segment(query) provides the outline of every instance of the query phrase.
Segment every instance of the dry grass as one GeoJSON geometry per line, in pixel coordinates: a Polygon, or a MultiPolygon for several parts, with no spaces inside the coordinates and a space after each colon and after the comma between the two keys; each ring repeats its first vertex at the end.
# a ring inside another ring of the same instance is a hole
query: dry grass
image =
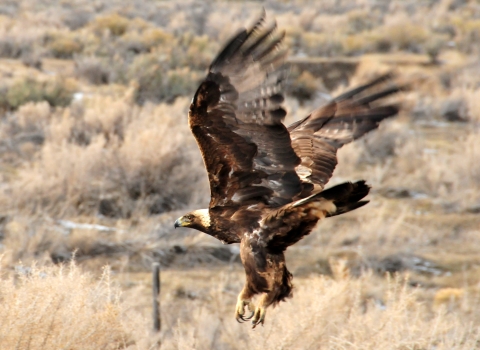
{"type": "Polygon", "coordinates": [[[335,94],[390,70],[396,72],[398,81],[411,85],[396,98],[404,105],[402,114],[362,140],[342,148],[332,184],[364,178],[373,186],[370,205],[347,215],[325,220],[311,235],[287,252],[289,269],[295,274],[295,297],[268,313],[266,326],[254,331],[233,321],[234,301],[244,281],[236,247],[223,247],[211,237],[192,231],[173,230],[174,219],[190,208],[206,207],[209,199],[208,185],[200,154],[187,126],[187,111],[194,88],[222,43],[239,28],[259,15],[258,3],[221,1],[213,3],[137,1],[127,8],[121,0],[74,3],[45,0],[0,4],[0,251],[3,255],[0,294],[2,298],[0,348],[43,349],[105,348],[152,349],[159,338],[166,349],[236,349],[240,348],[291,349],[469,349],[478,347],[478,304],[480,228],[480,147],[479,43],[479,10],[475,2],[443,0],[432,3],[413,1],[321,1],[313,10],[309,1],[266,2],[267,14],[276,17],[280,28],[287,30],[286,42],[300,70],[291,72],[292,88],[286,102],[289,122],[305,116],[326,98],[317,91],[335,94]],[[148,266],[154,261],[162,262],[163,332],[155,337],[149,333],[150,303],[148,266]],[[70,261],[75,250],[80,267],[51,264],[70,261]],[[113,273],[99,274],[103,265],[110,265],[113,273]],[[315,55],[351,57],[316,59],[315,55]],[[398,273],[400,277],[386,278],[385,272],[398,273]]]}
{"type": "MultiPolygon", "coordinates": [[[[182,99],[170,106],[164,105],[156,106],[150,105],[140,108],[122,99],[97,98],[90,101],[87,109],[77,115],[70,109],[46,117],[51,121],[42,131],[45,136],[45,143],[36,155],[34,160],[19,171],[10,189],[13,200],[9,199],[3,204],[18,211],[36,213],[43,210],[59,217],[67,215],[99,213],[101,200],[109,200],[117,209],[107,215],[117,217],[129,217],[137,211],[142,214],[159,213],[185,206],[196,194],[194,190],[204,177],[194,141],[190,139],[185,144],[185,138],[189,131],[186,122],[186,100],[182,99]],[[192,172],[191,164],[197,164],[197,171],[192,172]]],[[[35,108],[42,109],[41,105],[35,108]]]]}
{"type": "Polygon", "coordinates": [[[5,349],[113,349],[125,348],[129,341],[129,332],[121,320],[122,307],[118,288],[114,287],[110,281],[110,271],[106,268],[103,275],[98,281],[72,264],[68,266],[56,267],[18,266],[16,274],[10,278],[1,280],[0,296],[1,300],[0,315],[4,321],[0,327],[0,348],[5,349]]]}
{"type": "Polygon", "coordinates": [[[164,331],[157,336],[148,332],[149,322],[142,313],[148,301],[144,281],[130,278],[130,283],[137,281],[121,296],[107,268],[98,281],[74,265],[52,267],[18,266],[13,277],[1,280],[2,319],[13,320],[0,326],[0,344],[2,348],[43,349],[140,349],[155,348],[154,344],[158,341],[163,349],[236,349],[242,347],[257,349],[373,349],[431,349],[474,349],[480,337],[478,330],[478,315],[474,311],[480,299],[477,289],[444,289],[435,294],[434,303],[424,302],[426,292],[409,286],[408,277],[387,278],[386,284],[368,272],[354,280],[340,260],[332,264],[335,278],[313,276],[298,280],[294,298],[267,313],[267,324],[253,332],[248,325],[239,325],[230,317],[235,298],[232,290],[240,285],[237,279],[242,272],[224,269],[216,274],[214,287],[204,277],[207,273],[200,269],[194,277],[177,271],[183,279],[173,279],[174,273],[164,275],[162,303],[164,331]],[[72,317],[76,322],[72,328],[72,317]]]}
{"type": "MultiPolygon", "coordinates": [[[[411,288],[401,278],[388,281],[384,290],[371,291],[376,280],[367,274],[356,280],[348,278],[337,280],[321,277],[312,277],[297,288],[294,299],[269,312],[266,326],[251,332],[247,326],[229,322],[229,318],[224,316],[224,311],[200,302],[185,302],[195,306],[187,321],[179,321],[177,326],[173,328],[172,338],[167,337],[162,345],[169,349],[207,349],[211,348],[234,349],[244,347],[256,349],[403,349],[466,349],[475,347],[479,338],[478,330],[471,325],[476,321],[474,316],[470,313],[476,305],[478,296],[470,295],[462,300],[462,306],[454,312],[447,312],[444,304],[433,310],[420,301],[419,291],[411,288]]],[[[214,298],[213,305],[222,305],[233,298],[225,297],[225,291],[218,291],[214,298]]]]}

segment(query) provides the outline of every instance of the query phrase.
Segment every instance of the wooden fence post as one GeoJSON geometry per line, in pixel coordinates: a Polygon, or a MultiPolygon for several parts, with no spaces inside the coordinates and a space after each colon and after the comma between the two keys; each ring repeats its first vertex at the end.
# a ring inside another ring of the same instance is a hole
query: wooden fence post
{"type": "Polygon", "coordinates": [[[153,325],[154,331],[159,332],[161,329],[160,305],[160,265],[158,262],[154,262],[152,265],[153,299],[153,325]]]}

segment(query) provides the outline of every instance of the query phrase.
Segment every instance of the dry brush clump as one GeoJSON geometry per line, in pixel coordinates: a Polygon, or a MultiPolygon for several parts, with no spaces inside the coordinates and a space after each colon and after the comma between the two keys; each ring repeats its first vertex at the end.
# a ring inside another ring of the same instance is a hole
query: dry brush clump
{"type": "Polygon", "coordinates": [[[99,97],[86,102],[76,113],[74,108],[53,115],[48,125],[42,130],[45,140],[33,161],[24,164],[4,193],[3,205],[7,210],[35,213],[47,212],[56,217],[81,214],[93,215],[98,214],[114,217],[129,217],[134,214],[156,214],[184,207],[205,190],[201,160],[186,123],[188,101],[182,99],[172,105],[147,105],[140,108],[127,99],[117,101],[99,97]]]}
{"type": "Polygon", "coordinates": [[[59,18],[53,20],[48,12],[40,11],[33,16],[26,5],[24,12],[31,21],[25,30],[21,18],[0,17],[0,31],[4,39],[0,40],[0,57],[19,58],[27,65],[42,69],[42,60],[52,57],[62,59],[74,59],[77,63],[76,76],[94,84],[104,84],[113,83],[127,85],[133,80],[139,84],[139,96],[136,102],[143,103],[147,100],[155,102],[164,101],[171,101],[178,96],[188,95],[192,92],[190,86],[195,85],[198,79],[198,73],[204,71],[218,49],[218,43],[203,35],[198,35],[191,30],[172,33],[172,28],[166,25],[159,28],[151,22],[136,16],[127,17],[116,12],[104,13],[93,17],[89,11],[79,10],[83,19],[81,25],[73,24],[66,28],[59,18]],[[148,79],[146,75],[152,75],[152,79],[148,79]]]}
{"type": "MultiPolygon", "coordinates": [[[[163,294],[165,327],[162,335],[164,348],[363,348],[471,348],[477,345],[474,288],[464,283],[479,283],[475,272],[480,184],[478,134],[479,107],[477,62],[478,10],[472,2],[443,0],[429,5],[411,1],[389,1],[367,4],[363,1],[323,1],[315,11],[297,10],[308,5],[303,1],[266,3],[267,13],[276,17],[280,28],[287,30],[287,45],[292,56],[313,55],[355,55],[378,52],[390,55],[361,59],[354,76],[338,79],[343,87],[360,84],[391,69],[397,61],[399,77],[411,82],[411,90],[400,94],[406,112],[394,120],[385,122],[373,133],[339,151],[339,164],[331,183],[365,178],[373,187],[368,206],[345,216],[326,220],[299,245],[299,252],[295,276],[306,276],[310,272],[332,273],[325,266],[332,257],[353,255],[351,276],[360,276],[370,269],[381,275],[388,255],[429,254],[441,267],[439,274],[415,271],[409,283],[421,286],[414,290],[403,282],[393,281],[382,291],[384,279],[368,273],[356,280],[345,276],[337,281],[313,276],[306,285],[299,277],[296,296],[268,314],[266,327],[251,332],[248,326],[235,324],[231,312],[243,277],[234,264],[226,277],[216,272],[228,263],[209,255],[209,260],[199,258],[191,252],[206,245],[217,249],[212,238],[190,232],[172,232],[177,209],[206,206],[209,198],[207,178],[199,152],[186,123],[189,98],[221,44],[238,28],[259,15],[258,5],[220,2],[213,4],[141,2],[127,9],[121,1],[100,2],[94,7],[90,3],[63,4],[61,10],[53,5],[48,11],[28,1],[16,9],[16,15],[0,16],[0,56],[18,59],[37,69],[17,77],[2,71],[0,103],[7,111],[0,125],[1,192],[0,245],[4,266],[14,266],[19,261],[59,262],[70,260],[75,249],[84,267],[95,268],[108,262],[119,272],[144,271],[152,261],[166,261],[165,266],[205,267],[208,288],[202,290],[192,277],[172,277],[180,286],[163,294]],[[72,69],[50,71],[53,62],[72,63],[72,69]],[[58,82],[66,83],[46,96],[46,82],[58,82]],[[106,231],[93,227],[68,228],[73,224],[105,225],[106,231]],[[436,295],[432,288],[449,287],[436,295]]],[[[323,80],[307,70],[290,73],[302,103],[288,97],[287,102],[291,121],[305,116],[318,105],[323,80]]],[[[138,309],[150,313],[137,294],[124,304],[132,313],[121,317],[129,330],[137,326],[138,309]]],[[[150,348],[150,338],[139,334],[125,337],[119,347],[150,348]]],[[[41,293],[22,282],[24,293],[41,293]]],[[[131,292],[131,281],[124,290],[131,292]]]]}
{"type": "Polygon", "coordinates": [[[168,102],[172,102],[178,97],[192,95],[195,91],[195,89],[203,75],[190,70],[189,68],[169,69],[165,66],[165,62],[156,54],[138,56],[133,62],[127,74],[130,80],[134,80],[138,87],[136,90],[135,99],[139,104],[143,104],[147,101],[155,102],[157,103],[163,101],[168,102]]]}
{"type": "Polygon", "coordinates": [[[249,324],[237,324],[233,319],[231,311],[225,305],[234,305],[234,295],[230,295],[230,283],[228,277],[223,281],[207,300],[200,294],[190,300],[184,298],[166,306],[168,318],[165,322],[173,326],[173,330],[164,333],[162,346],[168,349],[234,349],[241,347],[256,349],[398,349],[407,348],[468,349],[476,345],[480,335],[477,328],[472,326],[477,320],[473,312],[478,302],[478,292],[461,297],[460,306],[449,313],[439,300],[437,309],[422,301],[422,292],[408,285],[408,279],[399,276],[387,279],[386,285],[368,273],[357,279],[352,278],[339,266],[336,281],[329,278],[311,276],[297,285],[293,298],[268,311],[265,326],[252,331],[249,324]],[[191,311],[186,315],[178,316],[167,311],[176,309],[177,303],[189,304],[191,311]]]}
{"type": "Polygon", "coordinates": [[[164,287],[162,295],[162,332],[158,336],[148,332],[145,288],[132,287],[121,294],[117,283],[106,267],[101,277],[95,278],[71,263],[54,267],[18,265],[14,271],[3,271],[0,313],[3,321],[0,327],[0,345],[4,348],[41,349],[151,349],[159,341],[164,349],[235,349],[241,346],[256,349],[373,349],[409,348],[468,349],[476,346],[480,336],[475,325],[478,320],[475,311],[479,301],[477,288],[439,289],[434,302],[425,302],[424,292],[409,285],[408,277],[397,276],[386,279],[386,283],[369,273],[356,279],[351,277],[344,265],[332,263],[335,278],[311,276],[307,279],[297,279],[294,297],[268,312],[266,325],[253,331],[248,324],[237,324],[230,311],[235,302],[234,288],[241,288],[241,271],[227,269],[193,286],[171,274],[164,287]]]}
{"type": "Polygon", "coordinates": [[[83,49],[80,39],[76,38],[72,34],[56,33],[48,34],[45,39],[45,43],[49,50],[51,55],[56,58],[67,59],[72,58],[75,54],[80,53],[83,49]]]}
{"type": "Polygon", "coordinates": [[[74,79],[62,75],[56,76],[49,76],[47,75],[41,76],[23,72],[25,74],[19,74],[8,79],[4,79],[0,84],[0,111],[3,115],[24,105],[31,102],[37,102],[46,101],[51,107],[64,107],[70,104],[73,98],[74,92],[78,89],[78,85],[74,79]]]}
{"type": "Polygon", "coordinates": [[[0,315],[2,319],[0,327],[0,348],[6,349],[123,349],[130,343],[129,327],[122,322],[123,306],[120,302],[120,290],[112,284],[109,270],[106,268],[101,278],[97,279],[82,271],[73,262],[69,266],[48,267],[44,266],[18,266],[13,274],[3,270],[0,282],[0,315]]]}
{"type": "MultiPolygon", "coordinates": [[[[33,15],[37,8],[25,5],[19,12],[28,17],[30,24],[25,31],[20,18],[3,16],[0,21],[0,28],[4,33],[4,45],[0,43],[0,51],[7,57],[21,57],[26,64],[41,67],[41,59],[47,57],[74,58],[77,63],[76,76],[94,84],[104,84],[113,83],[127,85],[133,80],[140,84],[136,101],[141,104],[147,101],[171,101],[178,96],[191,94],[191,88],[198,80],[219,48],[219,43],[225,41],[236,28],[255,17],[256,6],[246,6],[240,10],[226,2],[217,4],[214,9],[207,3],[203,4],[183,3],[177,6],[139,3],[135,8],[122,8],[117,2],[99,4],[95,12],[90,7],[80,3],[78,9],[78,23],[71,23],[74,16],[68,6],[61,11],[62,16],[50,16],[49,11],[38,11],[33,15]]],[[[348,4],[329,2],[317,7],[315,11],[295,11],[304,5],[302,0],[289,4],[268,4],[267,9],[273,12],[281,27],[287,30],[287,42],[293,56],[331,56],[386,52],[410,52],[430,55],[432,63],[441,63],[438,59],[441,52],[452,47],[467,54],[476,51],[476,9],[469,1],[458,5],[453,12],[451,1],[444,0],[432,5],[394,1],[366,6],[361,0],[348,4]],[[429,17],[433,21],[423,21],[429,17]]]]}
{"type": "Polygon", "coordinates": [[[479,131],[477,127],[471,127],[469,131],[465,126],[442,125],[431,131],[436,136],[430,139],[426,138],[422,132],[422,128],[413,124],[408,124],[411,130],[407,131],[406,126],[396,122],[392,122],[384,127],[384,131],[369,136],[363,141],[347,147],[340,152],[340,165],[337,172],[338,179],[343,180],[355,174],[360,177],[366,176],[358,173],[359,168],[364,173],[368,174],[368,182],[373,185],[375,191],[386,189],[409,189],[406,198],[429,199],[434,207],[460,211],[465,210],[470,207],[478,206],[478,195],[480,191],[480,174],[477,160],[480,155],[480,149],[478,141],[479,131]]]}
{"type": "Polygon", "coordinates": [[[60,77],[41,80],[29,77],[16,80],[11,84],[6,86],[2,97],[0,97],[0,108],[10,110],[15,109],[29,102],[35,102],[46,101],[53,107],[59,106],[64,107],[71,103],[76,86],[74,81],[60,77]]]}

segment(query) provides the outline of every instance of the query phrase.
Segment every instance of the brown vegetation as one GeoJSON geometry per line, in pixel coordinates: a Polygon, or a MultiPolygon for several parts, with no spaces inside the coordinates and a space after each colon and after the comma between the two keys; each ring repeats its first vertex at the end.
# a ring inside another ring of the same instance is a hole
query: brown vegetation
{"type": "Polygon", "coordinates": [[[200,154],[186,123],[189,100],[212,57],[228,37],[259,14],[258,3],[221,1],[200,3],[190,1],[177,3],[140,1],[129,7],[119,0],[63,2],[41,0],[0,3],[0,245],[2,276],[0,283],[0,349],[152,348],[160,338],[163,348],[200,349],[273,348],[324,349],[469,349],[478,347],[479,250],[480,246],[480,169],[479,10],[475,2],[446,0],[422,3],[415,1],[326,1],[316,4],[302,0],[264,3],[268,14],[276,17],[279,27],[286,30],[292,65],[291,86],[287,100],[288,122],[305,116],[331,93],[335,94],[387,71],[395,71],[396,79],[410,86],[399,98],[404,110],[399,117],[384,123],[376,132],[340,150],[339,163],[331,184],[364,178],[373,188],[368,207],[341,217],[328,219],[289,253],[287,259],[296,286],[294,298],[274,309],[264,327],[254,331],[233,321],[233,306],[244,277],[235,246],[224,246],[199,232],[172,230],[177,212],[208,205],[209,189],[200,154]],[[149,333],[150,297],[148,270],[152,260],[162,263],[162,333],[154,337],[149,333]],[[75,251],[78,265],[53,265],[70,261],[75,251]],[[110,265],[113,272],[101,274],[101,266],[110,265]]]}
{"type": "Polygon", "coordinates": [[[97,281],[87,274],[83,273],[73,263],[68,266],[56,267],[16,266],[17,273],[10,278],[1,280],[1,298],[0,317],[10,322],[2,322],[0,329],[0,348],[5,349],[113,349],[124,348],[128,343],[129,335],[121,320],[121,307],[118,288],[113,287],[110,281],[110,272],[106,268],[102,277],[97,281]]]}

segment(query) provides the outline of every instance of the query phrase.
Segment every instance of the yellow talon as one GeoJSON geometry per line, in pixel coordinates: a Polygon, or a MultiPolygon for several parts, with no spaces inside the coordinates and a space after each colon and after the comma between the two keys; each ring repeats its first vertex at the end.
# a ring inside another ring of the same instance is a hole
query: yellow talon
{"type": "Polygon", "coordinates": [[[235,317],[237,321],[237,322],[242,323],[249,320],[254,316],[255,308],[254,304],[249,300],[241,300],[241,299],[237,301],[235,317]],[[245,312],[245,306],[247,306],[249,310],[250,312],[251,310],[251,315],[247,317],[244,316],[245,312]]]}
{"type": "Polygon", "coordinates": [[[254,329],[257,325],[262,324],[263,327],[266,313],[266,309],[261,307],[257,307],[255,311],[254,316],[252,320],[252,329],[254,329]]]}

